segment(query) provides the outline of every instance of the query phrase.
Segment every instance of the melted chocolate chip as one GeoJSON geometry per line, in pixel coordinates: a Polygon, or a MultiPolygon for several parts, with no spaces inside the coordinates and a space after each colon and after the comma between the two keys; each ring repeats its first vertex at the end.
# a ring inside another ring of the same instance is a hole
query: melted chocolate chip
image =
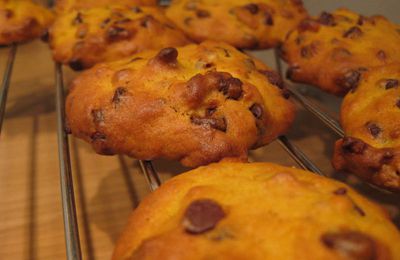
{"type": "Polygon", "coordinates": [[[225,79],[221,78],[219,81],[218,88],[219,91],[222,91],[225,96],[229,99],[237,100],[241,97],[242,93],[242,86],[243,84],[239,79],[235,78],[231,78],[225,79]]]}
{"type": "Polygon", "coordinates": [[[213,106],[214,107],[207,108],[206,110],[206,114],[205,112],[206,116],[206,117],[210,117],[216,112],[217,108],[213,106]]]}
{"type": "Polygon", "coordinates": [[[194,235],[203,233],[212,229],[225,217],[225,213],[220,205],[216,202],[212,200],[208,199],[200,199],[194,201],[189,205],[184,214],[183,224],[185,231],[189,233],[194,235]]]}
{"type": "Polygon", "coordinates": [[[361,216],[365,216],[366,215],[363,209],[353,202],[353,207],[356,212],[361,216]]]}
{"type": "Polygon", "coordinates": [[[376,123],[371,122],[367,122],[365,126],[366,126],[371,135],[375,138],[377,138],[379,134],[380,134],[382,130],[381,129],[376,123]]]}
{"type": "Polygon", "coordinates": [[[335,195],[346,195],[347,193],[347,189],[343,187],[342,187],[338,189],[333,192],[335,195]]]}
{"type": "Polygon", "coordinates": [[[108,40],[114,41],[119,40],[125,39],[130,37],[130,35],[129,31],[124,28],[113,25],[114,26],[110,26],[107,30],[107,36],[108,40]]]}
{"type": "Polygon", "coordinates": [[[315,43],[311,43],[311,44],[305,46],[301,48],[301,57],[306,58],[304,59],[309,59],[313,57],[317,54],[317,45],[315,43]]]}
{"type": "Polygon", "coordinates": [[[136,6],[134,7],[132,7],[131,10],[135,13],[141,13],[142,11],[142,9],[140,7],[136,6]]]}
{"type": "Polygon", "coordinates": [[[105,118],[104,115],[103,111],[100,109],[94,109],[91,111],[92,119],[93,117],[93,122],[96,124],[101,124],[103,123],[105,118]]]}
{"type": "Polygon", "coordinates": [[[336,24],[334,17],[332,14],[325,12],[323,12],[318,19],[318,22],[324,25],[329,26],[335,26],[336,24]]]}
{"type": "Polygon", "coordinates": [[[359,82],[361,78],[361,72],[358,70],[351,70],[346,73],[340,78],[336,80],[336,84],[346,89],[350,89],[354,92],[358,86],[359,82]]]}
{"type": "Polygon", "coordinates": [[[400,107],[400,99],[398,99],[396,103],[396,105],[399,109],[400,107]]]}
{"type": "Polygon", "coordinates": [[[169,47],[171,48],[165,48],[160,51],[155,58],[158,61],[164,64],[169,65],[176,66],[177,62],[178,52],[176,48],[175,48],[169,47]]]}
{"type": "Polygon", "coordinates": [[[79,71],[84,69],[84,66],[82,61],[78,59],[71,59],[71,60],[68,65],[70,66],[70,68],[76,71],[79,71]]]}
{"type": "Polygon", "coordinates": [[[388,90],[390,89],[399,87],[399,80],[395,79],[389,79],[385,80],[385,89],[388,90]]]}
{"type": "Polygon", "coordinates": [[[148,28],[151,22],[155,20],[153,16],[151,15],[147,15],[141,19],[140,25],[145,28],[148,28]]]}
{"type": "Polygon", "coordinates": [[[112,99],[112,103],[116,104],[116,105],[120,103],[121,102],[121,98],[127,93],[127,89],[123,87],[118,87],[115,91],[113,96],[112,99]]]}
{"type": "Polygon", "coordinates": [[[381,164],[387,164],[391,163],[394,157],[394,154],[390,151],[386,151],[383,155],[381,159],[381,164]]]}
{"type": "Polygon", "coordinates": [[[385,61],[387,57],[386,53],[382,50],[379,50],[376,55],[377,58],[382,61],[385,61]]]}
{"type": "Polygon", "coordinates": [[[98,132],[94,132],[91,136],[92,141],[100,141],[98,140],[102,141],[106,140],[106,135],[102,133],[98,132]]]}
{"type": "Polygon", "coordinates": [[[274,24],[273,17],[271,13],[267,11],[265,11],[264,14],[265,18],[264,20],[264,24],[271,26],[274,24]]]}
{"type": "Polygon", "coordinates": [[[14,12],[10,9],[5,9],[1,11],[3,12],[3,14],[6,19],[9,19],[13,17],[14,16],[14,12]]]}
{"type": "Polygon", "coordinates": [[[49,42],[50,36],[49,32],[48,31],[47,29],[43,34],[42,33],[41,40],[44,42],[49,42]]]}
{"type": "Polygon", "coordinates": [[[284,87],[284,83],[283,80],[280,75],[276,72],[275,71],[263,70],[258,71],[263,74],[263,75],[267,77],[269,83],[278,87],[281,89],[285,88],[284,87]]]}
{"type": "Polygon", "coordinates": [[[257,4],[250,3],[250,4],[245,5],[244,8],[250,12],[252,15],[253,13],[253,15],[258,13],[259,12],[259,8],[257,4]]]}
{"type": "Polygon", "coordinates": [[[312,32],[318,32],[320,26],[318,22],[312,19],[306,19],[301,22],[300,23],[298,27],[299,32],[311,31],[312,32]]]}
{"type": "Polygon", "coordinates": [[[357,25],[362,26],[365,22],[366,20],[367,22],[367,18],[361,15],[360,15],[357,22],[357,25]]]}
{"type": "Polygon", "coordinates": [[[255,118],[260,119],[263,115],[263,109],[261,105],[256,103],[252,105],[249,109],[251,111],[255,118]]]}
{"type": "Polygon", "coordinates": [[[377,252],[376,244],[372,238],[360,232],[356,231],[344,231],[340,232],[330,232],[326,233],[321,236],[321,240],[324,245],[331,250],[335,251],[348,259],[352,259],[357,260],[362,259],[369,260],[373,260],[377,259],[377,252]]]}
{"type": "Polygon", "coordinates": [[[343,140],[342,146],[342,150],[346,153],[359,154],[363,154],[366,148],[367,148],[367,144],[358,139],[353,138],[349,137],[345,137],[343,140]]]}
{"type": "Polygon", "coordinates": [[[355,26],[353,27],[352,27],[347,31],[343,34],[344,39],[345,38],[354,39],[358,38],[362,35],[362,31],[359,27],[355,26]]]}
{"type": "Polygon", "coordinates": [[[298,66],[291,66],[287,69],[286,76],[289,79],[293,79],[293,76],[296,70],[298,70],[301,68],[298,66]]]}
{"type": "Polygon", "coordinates": [[[72,25],[77,25],[83,23],[83,20],[82,15],[79,11],[73,20],[72,23],[72,25]]]}
{"type": "Polygon", "coordinates": [[[206,18],[210,17],[210,13],[208,11],[199,9],[199,10],[196,11],[196,15],[197,17],[203,19],[201,18],[206,18]]]}
{"type": "Polygon", "coordinates": [[[190,118],[192,123],[196,125],[203,125],[210,126],[210,127],[223,132],[226,132],[227,128],[227,126],[225,118],[203,117],[197,116],[193,116],[190,118]]]}

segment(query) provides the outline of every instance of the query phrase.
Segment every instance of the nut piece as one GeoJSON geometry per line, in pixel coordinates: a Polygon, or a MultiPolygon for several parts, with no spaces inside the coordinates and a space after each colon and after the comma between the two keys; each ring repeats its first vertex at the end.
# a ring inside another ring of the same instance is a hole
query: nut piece
{"type": "Polygon", "coordinates": [[[186,210],[184,216],[183,224],[185,231],[191,234],[199,234],[203,233],[212,229],[217,225],[219,221],[225,217],[225,213],[220,205],[216,202],[212,200],[208,199],[200,199],[192,202],[186,210]]]}

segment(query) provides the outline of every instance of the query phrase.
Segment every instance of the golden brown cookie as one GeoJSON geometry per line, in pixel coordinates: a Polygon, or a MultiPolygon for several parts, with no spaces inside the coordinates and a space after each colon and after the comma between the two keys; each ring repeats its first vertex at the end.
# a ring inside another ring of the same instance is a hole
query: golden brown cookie
{"type": "Polygon", "coordinates": [[[67,12],[73,10],[87,9],[91,8],[100,7],[106,7],[112,5],[124,5],[129,7],[142,6],[154,6],[158,4],[158,0],[56,0],[55,6],[56,12],[67,12]]]}
{"type": "Polygon", "coordinates": [[[70,128],[73,134],[91,143],[97,152],[106,154],[123,153],[139,159],[151,160],[160,157],[179,161],[186,166],[198,166],[221,160],[226,157],[246,158],[248,150],[268,143],[287,130],[293,120],[294,114],[293,104],[284,97],[280,76],[260,62],[223,43],[204,42],[199,45],[190,45],[179,48],[166,48],[159,51],[147,51],[117,62],[100,64],[78,76],[74,81],[66,102],[66,112],[70,128]]]}
{"type": "Polygon", "coordinates": [[[267,163],[229,163],[225,162],[202,167],[172,178],[143,200],[130,217],[129,222],[117,243],[112,260],[133,259],[147,260],[152,259],[227,259],[250,259],[254,260],[277,259],[293,260],[298,259],[345,260],[390,260],[400,259],[400,233],[380,207],[364,198],[344,184],[300,170],[267,163]]]}
{"type": "Polygon", "coordinates": [[[223,41],[239,48],[262,49],[275,47],[284,40],[288,32],[297,26],[300,21],[307,16],[307,14],[300,0],[261,0],[257,1],[241,0],[221,0],[217,1],[203,0],[174,0],[167,10],[166,15],[190,37],[199,42],[206,40],[212,40],[223,41]]]}
{"type": "Polygon", "coordinates": [[[299,26],[297,30],[290,34],[283,46],[282,56],[289,63],[288,76],[293,81],[315,85],[325,91],[338,95],[344,95],[351,89],[357,86],[364,71],[371,67],[378,66],[400,61],[400,52],[397,48],[400,44],[400,26],[394,24],[381,16],[365,17],[345,9],[340,9],[330,14],[325,12],[317,18],[304,20],[299,26]]]}
{"type": "Polygon", "coordinates": [[[338,141],[336,144],[333,162],[334,167],[338,170],[346,170],[353,173],[370,182],[381,187],[400,192],[400,63],[372,69],[364,75],[357,88],[347,94],[343,102],[341,110],[341,123],[347,137],[338,141]]]}
{"type": "Polygon", "coordinates": [[[0,45],[7,45],[13,43],[27,41],[42,36],[45,32],[47,28],[52,22],[53,18],[51,11],[41,6],[30,1],[22,1],[0,0],[0,45]]]}
{"type": "Polygon", "coordinates": [[[130,8],[119,6],[95,8],[77,11],[73,11],[60,15],[51,28],[49,32],[50,38],[50,45],[53,51],[53,56],[55,60],[70,65],[73,69],[78,70],[88,68],[101,61],[108,61],[118,59],[148,49],[157,49],[172,46],[181,46],[189,43],[188,39],[178,30],[174,26],[164,15],[160,8],[154,7],[140,7],[130,8]]]}

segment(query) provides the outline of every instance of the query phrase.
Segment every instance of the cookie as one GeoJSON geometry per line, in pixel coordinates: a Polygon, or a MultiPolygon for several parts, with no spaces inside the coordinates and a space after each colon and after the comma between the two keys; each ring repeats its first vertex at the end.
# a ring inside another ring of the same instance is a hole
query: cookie
{"type": "Polygon", "coordinates": [[[187,45],[189,41],[182,32],[177,29],[164,15],[161,9],[154,7],[136,7],[111,6],[107,7],[94,8],[77,11],[75,10],[60,15],[54,23],[49,32],[49,43],[52,49],[54,59],[59,62],[70,65],[70,67],[76,70],[86,69],[92,66],[96,63],[104,61],[110,61],[131,55],[135,53],[149,49],[157,49],[165,47],[187,45]]]}
{"type": "Polygon", "coordinates": [[[45,33],[46,29],[51,23],[53,19],[53,15],[51,11],[41,6],[30,1],[22,1],[0,0],[0,45],[8,45],[12,43],[17,43],[27,41],[41,36],[45,33]]]}
{"type": "Polygon", "coordinates": [[[130,217],[128,224],[116,245],[112,260],[132,259],[195,259],[322,259],[327,260],[400,259],[400,233],[380,207],[364,198],[344,184],[307,172],[293,168],[284,167],[268,163],[218,163],[196,169],[172,178],[143,200],[130,217]]]}
{"type": "Polygon", "coordinates": [[[323,12],[318,18],[304,20],[299,26],[297,30],[291,33],[282,48],[282,58],[288,62],[289,68],[287,72],[288,78],[296,82],[314,85],[330,93],[341,96],[346,94],[350,90],[357,87],[364,72],[370,68],[400,61],[400,53],[398,49],[400,42],[400,27],[381,16],[366,17],[345,9],[340,9],[332,13],[323,12]]]}
{"type": "Polygon", "coordinates": [[[58,13],[72,11],[70,10],[75,10],[88,9],[98,7],[106,7],[112,5],[124,5],[129,7],[142,6],[156,6],[159,2],[156,0],[113,0],[115,1],[107,0],[55,0],[55,9],[58,13]]]}
{"type": "Polygon", "coordinates": [[[369,70],[359,82],[358,87],[349,92],[344,99],[341,110],[341,123],[347,137],[336,142],[333,164],[337,170],[345,170],[355,174],[367,181],[380,187],[400,192],[400,63],[388,65],[369,70]]]}
{"type": "Polygon", "coordinates": [[[206,40],[213,40],[226,42],[238,48],[261,49],[276,47],[281,42],[285,39],[287,33],[296,27],[299,22],[307,16],[306,12],[300,0],[262,0],[253,2],[246,0],[234,0],[230,1],[226,0],[215,1],[197,0],[176,0],[171,3],[170,7],[166,10],[166,15],[190,37],[198,42],[206,40]]]}
{"type": "Polygon", "coordinates": [[[178,160],[184,165],[193,167],[221,160],[226,157],[246,159],[248,150],[259,147],[270,142],[287,130],[294,118],[294,108],[292,103],[288,100],[279,75],[260,62],[226,44],[211,42],[204,42],[199,45],[190,45],[178,48],[166,48],[159,51],[147,51],[116,62],[100,64],[84,72],[73,81],[71,89],[66,101],[66,113],[72,134],[89,142],[98,153],[109,154],[121,153],[143,160],[162,158],[178,160]]]}

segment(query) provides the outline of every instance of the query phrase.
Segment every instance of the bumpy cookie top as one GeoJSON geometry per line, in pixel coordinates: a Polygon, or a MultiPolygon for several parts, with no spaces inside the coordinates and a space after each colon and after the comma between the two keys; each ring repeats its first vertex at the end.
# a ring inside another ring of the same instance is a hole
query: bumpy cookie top
{"type": "Polygon", "coordinates": [[[46,29],[51,23],[53,19],[53,16],[51,12],[45,8],[30,1],[22,1],[0,0],[0,45],[7,45],[16,42],[23,42],[41,36],[45,33],[46,29]]]}
{"type": "Polygon", "coordinates": [[[174,0],[171,4],[166,13],[168,17],[176,23],[185,33],[196,41],[211,40],[223,41],[239,48],[265,48],[274,47],[284,40],[288,32],[294,28],[301,20],[307,16],[306,12],[300,0],[261,0],[257,1],[241,0],[221,0],[217,1],[209,0],[174,0]]]}
{"type": "Polygon", "coordinates": [[[326,91],[339,95],[344,95],[351,89],[357,87],[362,73],[371,67],[388,64],[394,62],[400,62],[400,53],[398,49],[400,42],[400,26],[394,24],[381,16],[365,17],[345,9],[339,9],[331,14],[324,12],[317,18],[304,20],[299,26],[297,30],[290,34],[283,47],[283,58],[291,65],[287,75],[292,80],[315,85],[326,91]]]}
{"type": "Polygon", "coordinates": [[[256,60],[223,43],[205,42],[199,45],[190,45],[178,48],[165,48],[158,52],[148,51],[117,62],[100,64],[82,74],[74,81],[66,103],[66,111],[72,133],[88,141],[101,153],[124,153],[140,159],[150,159],[162,157],[180,161],[186,166],[196,166],[218,161],[225,157],[235,157],[246,158],[248,149],[257,147],[268,143],[287,130],[294,117],[294,108],[282,89],[282,82],[278,74],[256,60]]]}
{"type": "Polygon", "coordinates": [[[188,39],[178,30],[174,26],[164,15],[161,9],[154,7],[138,7],[108,6],[77,11],[73,10],[66,13],[61,14],[50,29],[50,45],[53,51],[54,59],[63,63],[68,64],[74,69],[79,70],[93,66],[97,62],[113,60],[127,56],[137,52],[149,49],[157,49],[170,46],[181,46],[189,43],[188,39]]]}
{"type": "Polygon", "coordinates": [[[400,233],[378,206],[362,197],[344,184],[303,171],[267,163],[248,164],[240,163],[220,163],[202,167],[180,175],[168,181],[143,201],[130,217],[129,222],[118,242],[113,256],[113,260],[128,259],[321,259],[327,260],[400,259],[400,233]]]}
{"type": "Polygon", "coordinates": [[[125,5],[129,7],[134,6],[152,6],[157,5],[158,1],[156,0],[56,0],[55,6],[56,12],[64,12],[69,11],[74,9],[76,10],[92,8],[97,7],[104,7],[112,5],[125,5]]]}
{"type": "Polygon", "coordinates": [[[375,68],[370,70],[364,74],[357,87],[347,94],[343,102],[341,112],[341,122],[347,138],[337,144],[335,151],[334,163],[335,168],[348,170],[379,186],[393,190],[400,191],[400,63],[375,68]]]}

